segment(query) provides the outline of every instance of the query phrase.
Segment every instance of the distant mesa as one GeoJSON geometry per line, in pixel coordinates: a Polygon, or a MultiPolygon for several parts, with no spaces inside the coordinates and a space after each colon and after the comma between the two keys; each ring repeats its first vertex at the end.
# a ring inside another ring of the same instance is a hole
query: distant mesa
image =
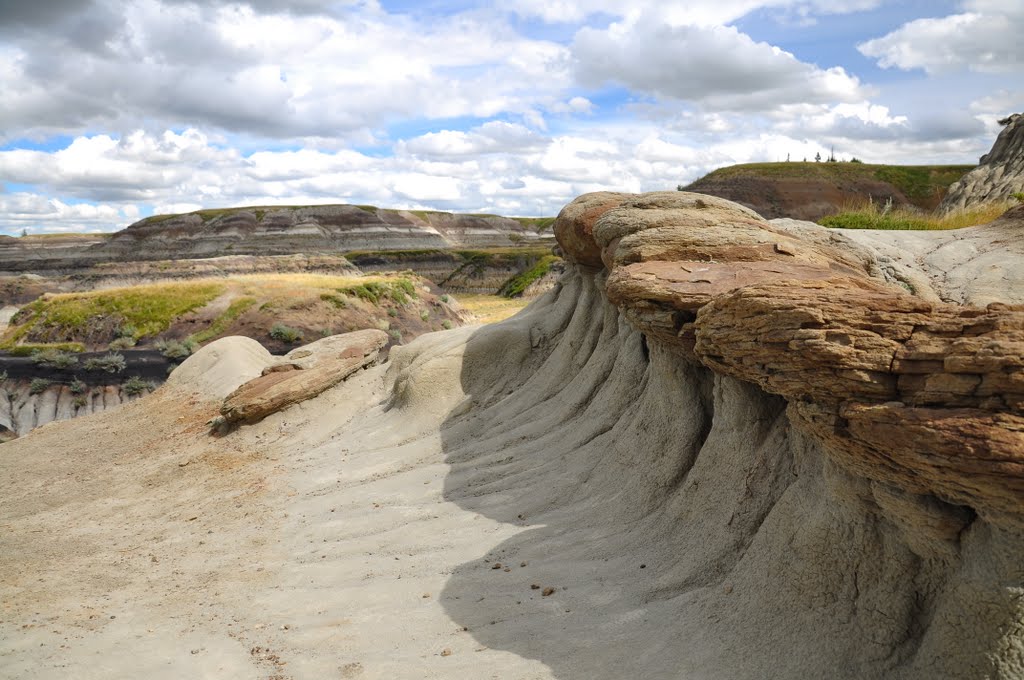
{"type": "Polygon", "coordinates": [[[494,215],[382,209],[372,206],[339,204],[296,207],[246,207],[197,211],[185,214],[152,216],[135,223],[115,234],[106,242],[90,247],[90,254],[100,256],[142,251],[153,257],[208,257],[221,254],[281,255],[302,252],[334,252],[356,250],[446,249],[464,247],[498,247],[554,241],[549,228],[553,218],[511,218],[494,215]]]}
{"type": "Polygon", "coordinates": [[[949,187],[972,169],[971,165],[933,165],[914,166],[880,165],[855,162],[778,162],[734,165],[716,170],[687,186],[680,186],[681,190],[717,196],[742,204],[768,219],[787,218],[815,221],[870,201],[880,205],[889,203],[894,207],[910,206],[927,211],[934,210],[944,198],[949,187]]]}

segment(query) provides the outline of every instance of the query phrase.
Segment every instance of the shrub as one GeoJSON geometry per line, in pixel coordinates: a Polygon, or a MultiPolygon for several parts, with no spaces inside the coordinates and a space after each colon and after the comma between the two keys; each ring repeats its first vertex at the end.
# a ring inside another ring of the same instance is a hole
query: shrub
{"type": "Polygon", "coordinates": [[[75,397],[72,402],[73,406],[77,409],[85,407],[88,402],[87,396],[83,394],[75,397]]]}
{"type": "Polygon", "coordinates": [[[46,390],[51,385],[53,381],[43,378],[34,378],[31,382],[29,388],[29,394],[34,395],[39,394],[46,390]]]}
{"type": "Polygon", "coordinates": [[[420,312],[420,317],[422,321],[426,321],[429,319],[430,315],[430,311],[425,309],[420,312]]]}
{"type": "Polygon", "coordinates": [[[396,344],[400,344],[402,341],[402,333],[397,329],[393,329],[389,331],[389,336],[394,340],[396,344]]]}
{"type": "Polygon", "coordinates": [[[235,299],[225,311],[204,330],[196,333],[188,337],[185,342],[192,342],[192,352],[195,347],[224,333],[233,322],[257,302],[255,298],[248,296],[235,299]]]}
{"type": "Polygon", "coordinates": [[[85,383],[79,379],[75,378],[68,386],[69,391],[73,394],[77,395],[82,394],[86,391],[87,387],[85,383]]]}
{"type": "Polygon", "coordinates": [[[188,358],[194,351],[196,346],[195,341],[190,338],[182,340],[160,340],[155,344],[155,348],[165,357],[172,360],[188,358]]]}
{"type": "Polygon", "coordinates": [[[149,381],[144,380],[139,376],[132,376],[122,384],[121,388],[125,394],[133,396],[155,389],[155,384],[149,381]]]}
{"type": "Polygon", "coordinates": [[[73,354],[57,349],[48,348],[36,351],[31,355],[30,360],[34,363],[43,367],[49,368],[64,369],[70,368],[78,363],[78,358],[73,354]]]}
{"type": "Polygon", "coordinates": [[[0,383],[2,383],[7,380],[8,375],[6,371],[0,371],[0,383]]]}
{"type": "Polygon", "coordinates": [[[303,334],[300,330],[289,327],[281,323],[275,323],[273,327],[270,329],[269,334],[273,339],[290,344],[303,340],[303,334]]]}
{"type": "Polygon", "coordinates": [[[112,351],[117,350],[123,350],[131,348],[135,346],[136,342],[133,337],[127,336],[123,336],[117,338],[109,343],[107,348],[112,351]]]}
{"type": "Polygon", "coordinates": [[[394,308],[388,308],[387,313],[389,317],[397,317],[398,315],[398,311],[394,308]]]}
{"type": "Polygon", "coordinates": [[[1012,198],[1020,202],[1024,203],[1024,192],[1016,192],[1012,194],[1012,198]]]}
{"type": "Polygon", "coordinates": [[[449,330],[452,329],[453,325],[451,321],[447,319],[442,322],[442,326],[445,330],[449,330]]]}
{"type": "Polygon", "coordinates": [[[118,373],[122,371],[126,368],[126,362],[124,356],[114,351],[100,357],[92,357],[88,359],[82,364],[86,371],[101,371],[109,373],[118,373]]]}
{"type": "Polygon", "coordinates": [[[526,289],[534,282],[545,276],[550,270],[553,264],[561,260],[557,256],[551,255],[546,255],[538,260],[532,267],[514,276],[504,283],[498,292],[499,295],[510,298],[521,296],[526,289]]]}
{"type": "Polygon", "coordinates": [[[449,302],[450,298],[447,294],[443,294],[439,298],[442,303],[446,303],[447,304],[449,302]]]}
{"type": "Polygon", "coordinates": [[[130,324],[124,324],[118,329],[117,334],[118,338],[130,338],[134,339],[138,332],[136,327],[130,324]]]}
{"type": "Polygon", "coordinates": [[[344,309],[348,307],[347,301],[341,296],[329,293],[324,293],[319,296],[321,300],[329,303],[339,309],[344,309]]]}

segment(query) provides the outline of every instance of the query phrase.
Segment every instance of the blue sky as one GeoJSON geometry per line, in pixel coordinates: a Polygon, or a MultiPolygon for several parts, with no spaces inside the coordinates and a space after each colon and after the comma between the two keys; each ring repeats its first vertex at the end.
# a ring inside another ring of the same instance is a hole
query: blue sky
{"type": "Polygon", "coordinates": [[[643,191],[675,188],[725,164],[813,157],[819,151],[881,163],[972,163],[992,145],[1001,117],[1024,108],[1024,0],[962,0],[941,2],[864,0],[521,0],[409,2],[384,0],[206,0],[50,0],[45,3],[0,3],[0,233],[115,230],[151,213],[236,205],[343,202],[520,215],[550,215],[579,193],[596,190],[643,191]]]}

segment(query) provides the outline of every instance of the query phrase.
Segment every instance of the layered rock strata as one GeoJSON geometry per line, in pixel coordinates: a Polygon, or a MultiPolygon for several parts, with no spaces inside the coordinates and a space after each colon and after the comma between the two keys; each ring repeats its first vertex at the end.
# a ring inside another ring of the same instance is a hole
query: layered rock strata
{"type": "Polygon", "coordinates": [[[568,258],[592,267],[600,261],[609,271],[608,296],[640,330],[690,360],[787,398],[792,422],[822,442],[835,460],[857,474],[1014,522],[1024,520],[1024,305],[991,304],[983,308],[932,302],[870,274],[871,265],[852,248],[838,248],[823,231],[816,239],[797,237],[734,204],[698,194],[666,193],[637,196],[584,195],[568,206],[554,227],[568,258]]]}
{"type": "Polygon", "coordinates": [[[89,257],[110,258],[131,254],[133,259],[191,258],[218,255],[280,255],[301,252],[339,252],[369,250],[412,250],[507,246],[544,241],[545,237],[517,220],[494,215],[464,215],[447,213],[402,211],[351,205],[325,205],[302,207],[243,208],[219,211],[202,211],[180,215],[151,217],[135,223],[88,250],[89,257]]]}
{"type": "Polygon", "coordinates": [[[1004,126],[989,153],[981,157],[978,166],[952,185],[938,208],[943,212],[950,212],[988,203],[1011,201],[1014,194],[1024,192],[1024,115],[1016,113],[999,122],[1004,126]]]}

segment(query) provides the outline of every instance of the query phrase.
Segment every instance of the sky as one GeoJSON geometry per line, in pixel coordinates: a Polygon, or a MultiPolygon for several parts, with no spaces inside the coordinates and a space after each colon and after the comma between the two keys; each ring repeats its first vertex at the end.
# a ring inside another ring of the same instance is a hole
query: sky
{"type": "Polygon", "coordinates": [[[673,189],[722,166],[738,163],[812,159],[817,153],[881,164],[976,163],[996,139],[999,119],[1024,107],[1024,0],[575,0],[208,0],[0,0],[0,234],[113,231],[151,214],[230,206],[344,203],[523,216],[553,215],[578,194],[601,189],[632,192],[673,189]]]}

